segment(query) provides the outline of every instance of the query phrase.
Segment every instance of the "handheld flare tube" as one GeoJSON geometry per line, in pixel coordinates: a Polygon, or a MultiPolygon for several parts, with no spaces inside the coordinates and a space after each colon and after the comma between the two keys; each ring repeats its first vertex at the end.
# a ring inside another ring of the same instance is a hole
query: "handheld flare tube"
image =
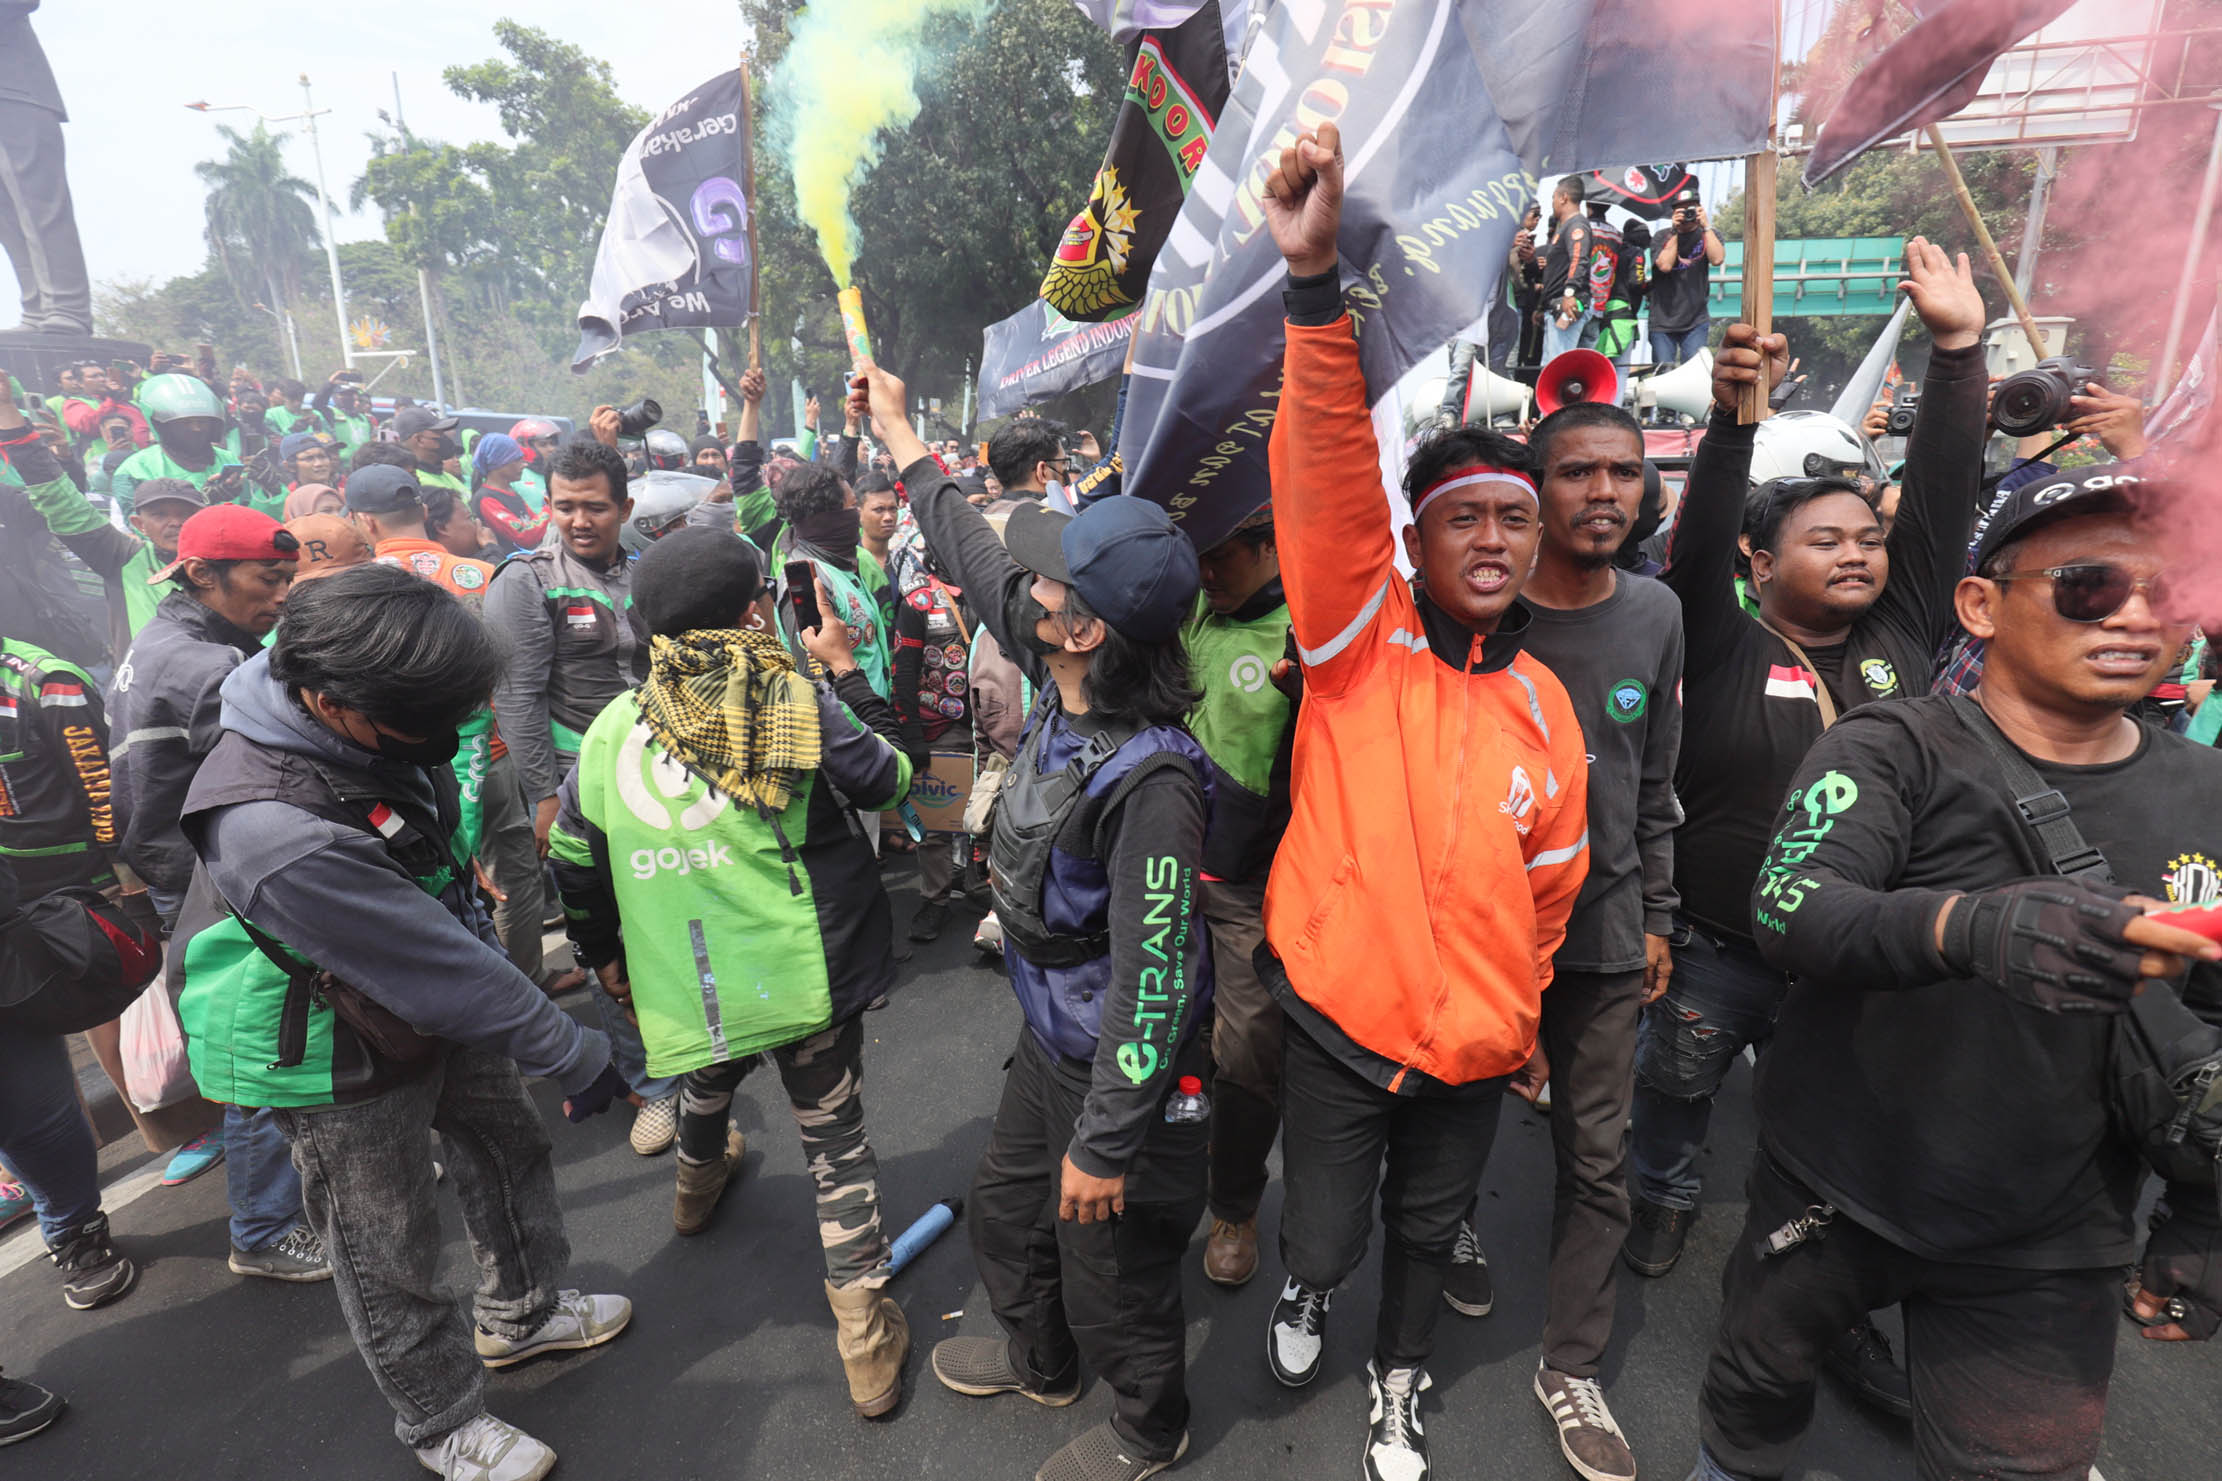
{"type": "Polygon", "coordinates": [[[962,1198],[949,1198],[934,1204],[894,1240],[891,1246],[888,1268],[891,1275],[900,1271],[953,1225],[962,1206],[962,1198]]]}
{"type": "Polygon", "coordinates": [[[865,320],[860,289],[854,286],[838,289],[837,302],[845,335],[854,363],[860,365],[872,358],[871,344],[865,320]]]}

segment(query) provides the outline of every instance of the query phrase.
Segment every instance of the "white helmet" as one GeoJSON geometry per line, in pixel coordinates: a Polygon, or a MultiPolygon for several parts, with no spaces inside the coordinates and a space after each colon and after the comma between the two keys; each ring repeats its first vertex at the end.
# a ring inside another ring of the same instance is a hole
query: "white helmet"
{"type": "Polygon", "coordinates": [[[1848,423],[1825,412],[1806,410],[1779,413],[1758,424],[1748,479],[1755,486],[1777,478],[1836,476],[1871,479],[1878,486],[1889,481],[1885,465],[1873,445],[1848,423]]]}
{"type": "Polygon", "coordinates": [[[716,488],[719,480],[673,470],[653,469],[629,481],[627,492],[633,503],[632,513],[620,528],[621,545],[635,555],[644,552],[652,543],[683,524],[687,514],[716,488]]]}

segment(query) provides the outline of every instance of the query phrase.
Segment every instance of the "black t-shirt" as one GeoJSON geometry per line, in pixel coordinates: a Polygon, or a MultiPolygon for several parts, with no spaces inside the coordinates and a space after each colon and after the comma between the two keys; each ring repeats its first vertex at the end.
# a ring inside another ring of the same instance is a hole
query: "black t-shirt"
{"type": "Polygon", "coordinates": [[[1793,772],[1822,729],[1816,686],[1825,681],[1840,713],[1866,701],[1927,692],[1937,647],[1953,621],[1951,604],[1976,510],[1988,386],[1980,346],[1932,353],[1919,419],[1909,441],[1900,514],[1886,545],[1891,567],[1882,595],[1831,649],[1808,651],[1818,677],[1784,643],[1743,611],[1734,588],[1734,564],[1755,428],[1716,414],[1695,457],[1660,579],[1681,599],[1685,626],[1684,735],[1675,781],[1687,818],[1675,838],[1675,882],[1684,913],[1714,933],[1741,939],[1750,936],[1750,889],[1793,772]]]}
{"type": "Polygon", "coordinates": [[[1671,270],[1659,267],[1657,246],[1653,248],[1649,290],[1651,330],[1660,333],[1683,333],[1709,317],[1708,299],[1710,264],[1706,256],[1703,233],[1677,234],[1676,239],[1677,261],[1671,270]]]}
{"type": "MultiPolygon", "coordinates": [[[[1943,696],[1863,707],[1822,736],[1800,768],[1753,898],[1760,950],[1795,976],[1757,1080],[1762,1142],[1776,1158],[1855,1221],[1926,1258],[2024,1268],[2069,1269],[2121,1264],[2132,1257],[2142,1168],[2135,1150],[2110,1129],[2106,1107],[2110,1035],[2128,1027],[2120,1017],[2048,1014],[1976,980],[1953,978],[1934,948],[1933,919],[1947,895],[2053,872],[1974,725],[1943,696]]],[[[2067,798],[2078,828],[2108,859],[2118,883],[2160,899],[2193,903],[2222,900],[2222,754],[2145,726],[2132,758],[2103,766],[2032,765],[2067,798]]]]}
{"type": "Polygon", "coordinates": [[[1575,296],[1586,303],[1589,224],[1579,211],[1569,214],[1555,229],[1545,255],[1542,302],[1546,312],[1554,311],[1566,288],[1571,272],[1575,296]]]}

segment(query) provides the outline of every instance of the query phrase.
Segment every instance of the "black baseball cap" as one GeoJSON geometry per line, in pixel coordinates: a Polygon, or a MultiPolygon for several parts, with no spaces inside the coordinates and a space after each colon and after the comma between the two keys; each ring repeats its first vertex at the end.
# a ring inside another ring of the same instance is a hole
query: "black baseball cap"
{"type": "Polygon", "coordinates": [[[386,464],[370,464],[355,470],[347,477],[344,494],[346,508],[353,513],[388,514],[422,506],[422,491],[414,472],[386,464]]]}
{"type": "Polygon", "coordinates": [[[2070,470],[2057,476],[2034,480],[2013,490],[1987,517],[1977,538],[1973,567],[1978,571],[2002,547],[2058,520],[2090,514],[2122,512],[2137,507],[2137,487],[2145,478],[2128,464],[2110,463],[2070,470]]]}
{"type": "Polygon", "coordinates": [[[1030,501],[1012,510],[1004,532],[1006,549],[1014,560],[1035,574],[1069,585],[1119,634],[1139,642],[1162,642],[1174,636],[1191,613],[1201,580],[1194,546],[1173,524],[1163,507],[1133,495],[1113,495],[1095,501],[1075,517],[1030,501]]]}
{"type": "Polygon", "coordinates": [[[633,603],[652,635],[670,637],[689,631],[732,627],[742,610],[763,593],[763,568],[755,549],[730,530],[698,526],[676,530],[651,545],[635,562],[632,577],[633,603]]]}
{"type": "Polygon", "coordinates": [[[393,425],[398,440],[405,440],[426,430],[452,432],[459,426],[458,418],[451,416],[442,417],[433,409],[422,407],[409,407],[401,410],[395,415],[393,425]]]}

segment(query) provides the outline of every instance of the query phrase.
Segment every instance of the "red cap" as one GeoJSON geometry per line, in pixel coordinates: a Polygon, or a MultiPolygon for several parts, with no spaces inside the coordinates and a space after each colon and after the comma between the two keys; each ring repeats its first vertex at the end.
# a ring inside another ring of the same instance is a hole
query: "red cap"
{"type": "Polygon", "coordinates": [[[273,517],[244,505],[225,503],[202,509],[186,520],[179,530],[177,558],[147,579],[150,585],[167,581],[188,557],[215,560],[297,560],[300,543],[273,517]]]}
{"type": "Polygon", "coordinates": [[[1202,1086],[1200,1077],[1191,1075],[1178,1077],[1177,1089],[1180,1094],[1193,1096],[1201,1094],[1202,1086]]]}

